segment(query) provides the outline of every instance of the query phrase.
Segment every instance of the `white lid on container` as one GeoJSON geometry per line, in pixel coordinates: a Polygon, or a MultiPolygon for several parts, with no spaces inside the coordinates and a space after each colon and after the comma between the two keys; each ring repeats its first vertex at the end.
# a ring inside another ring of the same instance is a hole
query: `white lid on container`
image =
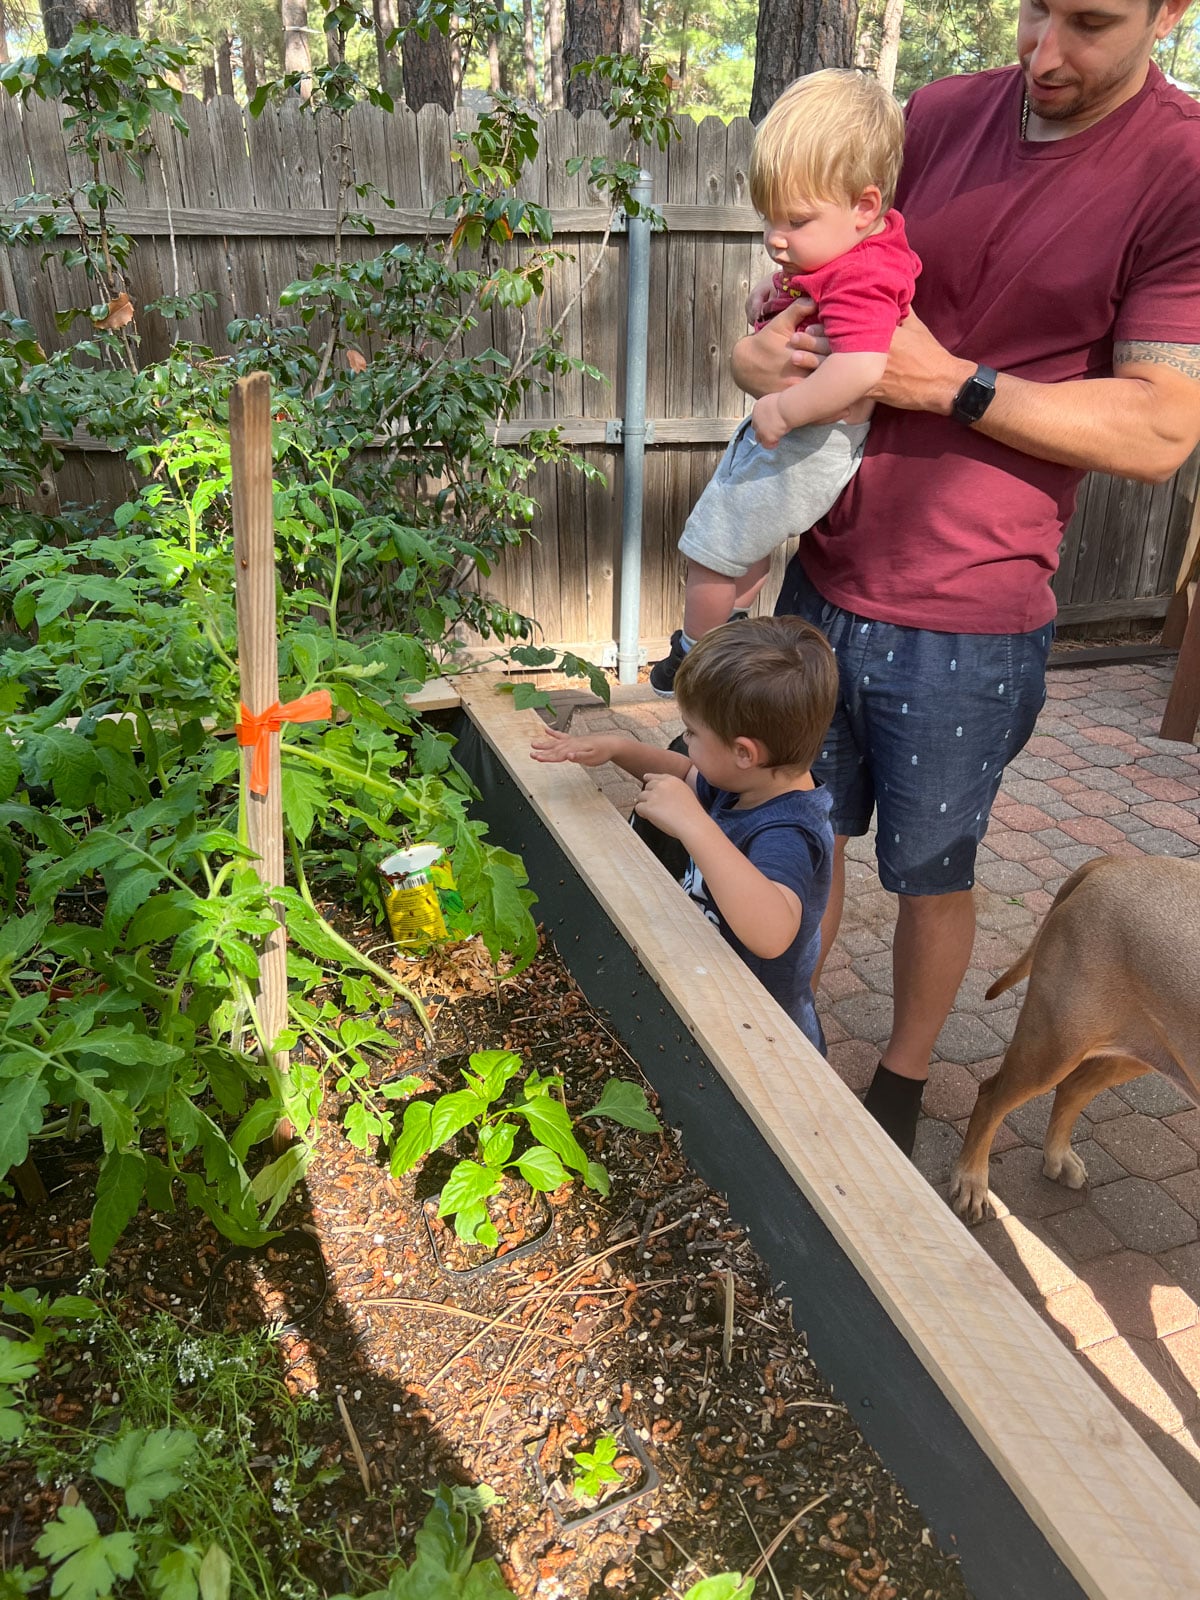
{"type": "Polygon", "coordinates": [[[394,853],[380,863],[379,869],[382,874],[388,877],[400,877],[413,873],[425,872],[445,853],[440,845],[427,843],[394,853]]]}

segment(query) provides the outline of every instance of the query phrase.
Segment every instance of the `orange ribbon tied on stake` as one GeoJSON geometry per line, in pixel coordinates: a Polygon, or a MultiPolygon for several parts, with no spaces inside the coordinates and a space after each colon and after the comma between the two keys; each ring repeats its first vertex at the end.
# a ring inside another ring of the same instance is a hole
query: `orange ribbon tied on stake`
{"type": "Polygon", "coordinates": [[[304,695],[285,704],[275,703],[258,713],[252,713],[241,703],[236,731],[239,746],[253,748],[249,782],[250,792],[263,797],[268,791],[270,748],[270,734],[279,733],[284,722],[303,722],[328,719],[333,715],[330,691],[322,690],[304,695]]]}

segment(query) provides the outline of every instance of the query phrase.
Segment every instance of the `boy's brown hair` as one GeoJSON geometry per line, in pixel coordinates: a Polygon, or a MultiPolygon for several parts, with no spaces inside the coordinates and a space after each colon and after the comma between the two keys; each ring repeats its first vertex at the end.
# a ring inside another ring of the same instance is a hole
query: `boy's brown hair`
{"type": "Polygon", "coordinates": [[[673,687],[681,713],[692,714],[728,746],[741,736],[765,745],[769,766],[808,770],[818,756],[835,709],[838,690],[837,660],[824,636],[812,625],[794,616],[738,619],[710,631],[689,650],[679,668],[673,687]]]}
{"type": "Polygon", "coordinates": [[[802,199],[853,205],[871,184],[880,188],[884,211],[892,205],[902,162],[904,135],[904,114],[893,96],[874,78],[851,69],[824,69],[796,80],[779,95],[757,132],[750,163],[751,202],[766,220],[779,222],[802,199]]]}

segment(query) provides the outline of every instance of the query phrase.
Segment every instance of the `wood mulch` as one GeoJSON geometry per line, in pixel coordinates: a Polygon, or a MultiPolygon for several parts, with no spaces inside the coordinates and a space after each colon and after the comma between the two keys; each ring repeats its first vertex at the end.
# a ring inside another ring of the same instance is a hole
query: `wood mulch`
{"type": "MultiPolygon", "coordinates": [[[[436,1481],[485,1482],[501,1496],[487,1517],[484,1543],[518,1596],[546,1600],[679,1594],[702,1575],[759,1566],[758,1594],[793,1600],[863,1595],[872,1600],[968,1600],[960,1573],[821,1379],[744,1232],[730,1221],[724,1201],[692,1173],[673,1130],[644,1134],[588,1120],[580,1137],[612,1176],[608,1199],[575,1185],[550,1197],[548,1233],[531,1249],[470,1275],[439,1267],[422,1212],[432,1179],[419,1173],[395,1182],[373,1152],[356,1151],[341,1134],[332,1095],[315,1159],[279,1225],[310,1232],[321,1258],[295,1233],[264,1254],[233,1254],[197,1214],[137,1218],[111,1259],[107,1280],[130,1321],[153,1309],[232,1328],[268,1320],[284,1326],[279,1346],[294,1393],[342,1400],[315,1437],[346,1464],[323,1509],[360,1551],[406,1554],[436,1481]],[[617,1434],[620,1506],[573,1529],[559,1524],[594,1510],[554,1490],[571,1468],[568,1452],[617,1434]],[[725,1362],[727,1295],[732,1291],[732,1332],[725,1362]]],[[[430,1045],[407,1014],[392,1023],[398,1049],[386,1075],[414,1072],[439,1088],[454,1088],[463,1052],[510,1047],[541,1072],[562,1072],[573,1110],[593,1105],[610,1075],[638,1079],[638,1068],[548,947],[528,972],[496,989],[485,957],[472,945],[401,965],[434,1019],[430,1045]]],[[[59,1147],[55,1172],[47,1150],[38,1157],[54,1187],[49,1212],[33,1217],[15,1201],[0,1205],[0,1264],[8,1281],[69,1283],[89,1266],[85,1238],[95,1167],[59,1147]]],[[[22,1557],[60,1497],[36,1485],[18,1454],[0,1467],[0,1514],[9,1562],[22,1557]]],[[[318,1574],[328,1593],[340,1574],[318,1574]]]]}

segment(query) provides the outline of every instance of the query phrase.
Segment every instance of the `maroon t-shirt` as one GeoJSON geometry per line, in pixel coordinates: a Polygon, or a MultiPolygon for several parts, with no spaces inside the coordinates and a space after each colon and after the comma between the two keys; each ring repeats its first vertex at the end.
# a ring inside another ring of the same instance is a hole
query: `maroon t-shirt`
{"type": "MultiPolygon", "coordinates": [[[[1007,373],[1044,383],[1110,375],[1114,339],[1200,344],[1200,105],[1178,92],[1152,64],[1144,89],[1099,123],[1065,140],[1021,141],[1022,79],[1016,66],[940,81],[918,91],[908,103],[905,161],[897,201],[923,268],[913,308],[947,349],[1007,373]]],[[[800,561],[820,593],[845,609],[883,621],[947,632],[1009,633],[1033,630],[1055,616],[1049,583],[1082,473],[1027,456],[945,417],[880,407],[875,410],[861,468],[829,516],[801,542],[800,561]]]]}

